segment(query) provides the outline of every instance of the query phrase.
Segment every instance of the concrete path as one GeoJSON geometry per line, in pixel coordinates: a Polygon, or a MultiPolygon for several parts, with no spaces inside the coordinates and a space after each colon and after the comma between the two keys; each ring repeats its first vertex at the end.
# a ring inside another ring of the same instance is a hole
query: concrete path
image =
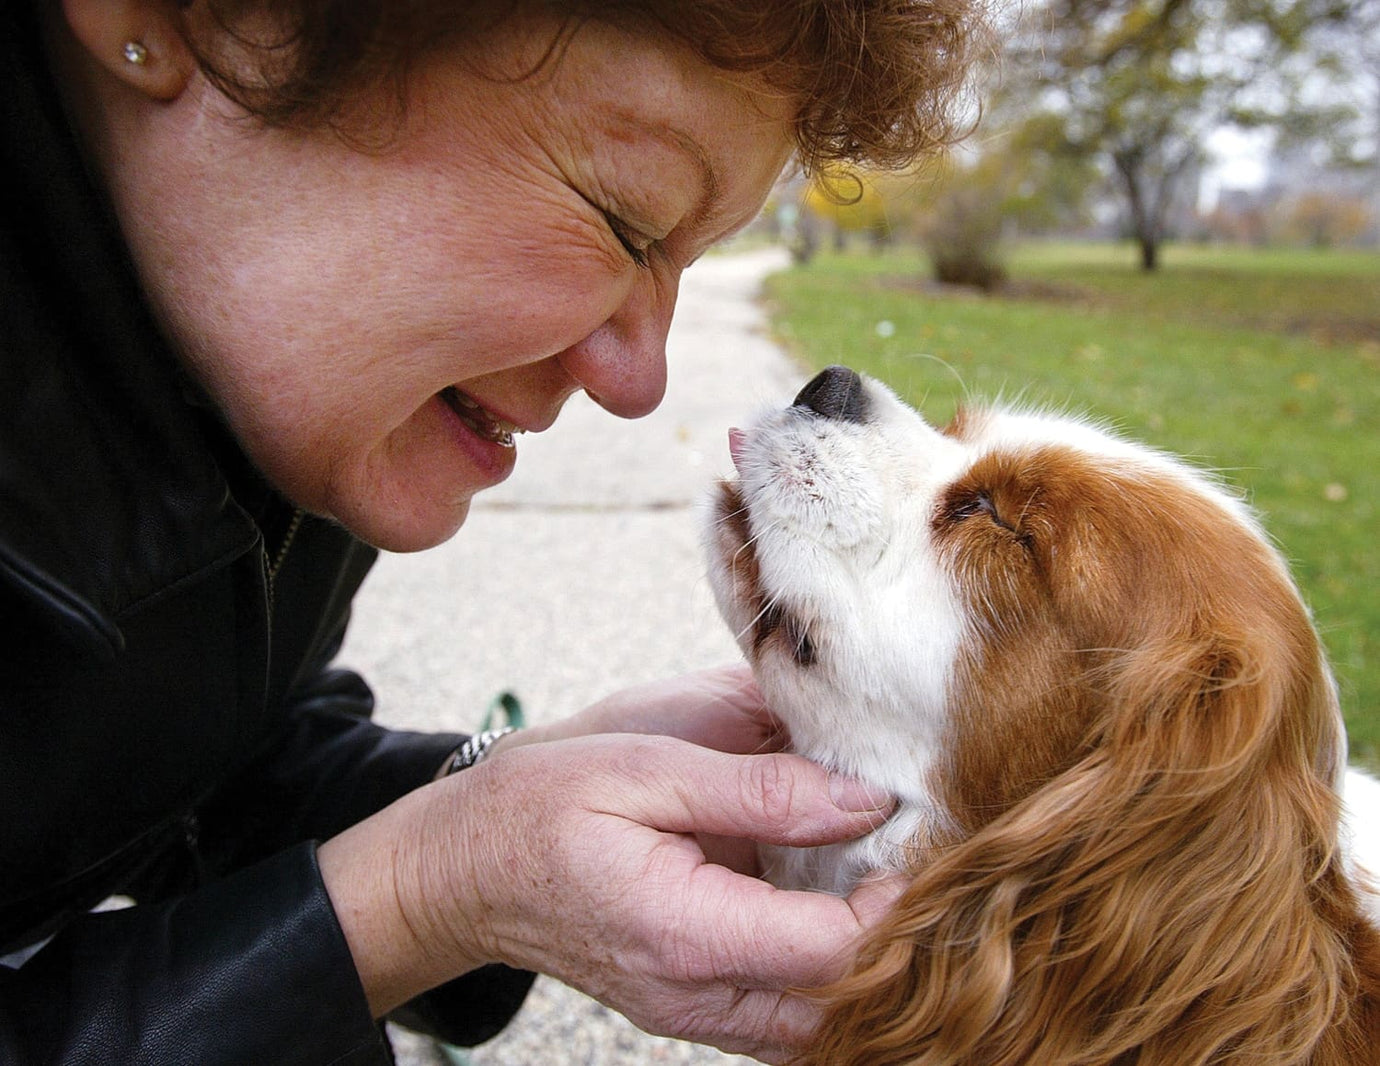
{"type": "MultiPolygon", "coordinates": [[[[564,716],[624,686],[739,658],[713,606],[698,543],[703,506],[715,478],[729,472],[726,429],[792,396],[804,376],[769,339],[755,298],[764,275],[787,264],[783,250],[748,254],[707,256],[686,273],[668,345],[669,392],[659,411],[637,423],[614,419],[581,396],[572,399],[551,432],[519,439],[518,467],[507,483],[477,498],[465,527],[450,543],[426,553],[382,558],[359,596],[342,662],[362,670],[378,694],[380,721],[405,728],[473,730],[493,694],[511,687],[535,722],[564,716]]],[[[619,1016],[554,981],[543,979],[507,1032],[473,1053],[473,1066],[644,1066],[648,1064],[738,1064],[750,1061],[689,1044],[645,1036],[619,1016]]],[[[425,1043],[400,1037],[399,1057],[404,1066],[421,1066],[442,1061],[425,1043]]]]}

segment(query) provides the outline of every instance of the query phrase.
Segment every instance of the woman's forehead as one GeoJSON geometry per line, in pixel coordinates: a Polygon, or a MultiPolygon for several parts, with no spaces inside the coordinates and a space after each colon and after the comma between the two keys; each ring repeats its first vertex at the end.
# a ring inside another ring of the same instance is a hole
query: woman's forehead
{"type": "Polygon", "coordinates": [[[772,182],[791,157],[794,111],[784,94],[773,93],[749,76],[728,74],[669,37],[629,31],[590,20],[562,41],[559,51],[548,55],[554,25],[541,33],[512,34],[507,55],[495,55],[505,46],[503,26],[486,45],[476,78],[474,64],[446,62],[420,83],[436,90],[420,110],[457,130],[489,128],[511,152],[551,154],[560,168],[603,167],[602,177],[634,177],[694,184],[695,196],[683,205],[685,217],[711,222],[723,214],[741,214],[745,199],[760,200],[759,188],[772,182]],[[522,72],[520,77],[497,77],[501,69],[522,72]]]}

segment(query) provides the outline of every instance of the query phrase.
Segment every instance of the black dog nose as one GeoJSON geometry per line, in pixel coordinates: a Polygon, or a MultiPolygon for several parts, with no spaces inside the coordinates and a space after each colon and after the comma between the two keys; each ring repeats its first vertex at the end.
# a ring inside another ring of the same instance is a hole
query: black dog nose
{"type": "Polygon", "coordinates": [[[861,422],[867,413],[867,401],[860,376],[850,368],[834,365],[822,371],[802,388],[792,405],[804,407],[822,416],[844,421],[861,422]]]}

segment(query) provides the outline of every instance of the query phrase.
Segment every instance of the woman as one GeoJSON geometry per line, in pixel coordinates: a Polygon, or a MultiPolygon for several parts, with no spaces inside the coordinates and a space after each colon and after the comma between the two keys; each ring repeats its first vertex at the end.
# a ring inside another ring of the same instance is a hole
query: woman
{"type": "Polygon", "coordinates": [[[0,1060],[15,1061],[386,1063],[377,1020],[392,1013],[459,1043],[479,1042],[503,1026],[540,970],[591,992],[646,1027],[779,1061],[807,1038],[815,1011],[789,989],[833,978],[887,890],[875,885],[848,901],[777,892],[751,878],[750,840],[817,844],[866,832],[891,803],[771,748],[774,725],[742,672],[730,669],[622,694],[551,728],[477,739],[392,733],[370,724],[368,687],[329,663],[376,548],[406,552],[440,543],[460,528],[471,497],[511,472],[517,432],[545,431],[576,389],[623,418],[650,412],[664,389],[663,344],[683,267],[753,217],[787,159],[901,161],[942,139],[970,18],[967,0],[551,4],[34,0],[5,8],[4,170],[14,186],[2,237],[5,381],[0,403],[0,607],[11,631],[1,686],[0,1060]],[[89,914],[114,893],[137,906],[89,914]]]}

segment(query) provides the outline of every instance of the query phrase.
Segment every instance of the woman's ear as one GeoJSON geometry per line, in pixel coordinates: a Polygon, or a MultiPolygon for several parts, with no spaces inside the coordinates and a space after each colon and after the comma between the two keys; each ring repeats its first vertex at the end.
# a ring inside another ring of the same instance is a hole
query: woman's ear
{"type": "Polygon", "coordinates": [[[173,100],[186,87],[197,66],[195,56],[185,37],[184,24],[179,5],[169,0],[62,0],[63,14],[73,36],[105,70],[127,85],[155,100],[173,100]]]}

